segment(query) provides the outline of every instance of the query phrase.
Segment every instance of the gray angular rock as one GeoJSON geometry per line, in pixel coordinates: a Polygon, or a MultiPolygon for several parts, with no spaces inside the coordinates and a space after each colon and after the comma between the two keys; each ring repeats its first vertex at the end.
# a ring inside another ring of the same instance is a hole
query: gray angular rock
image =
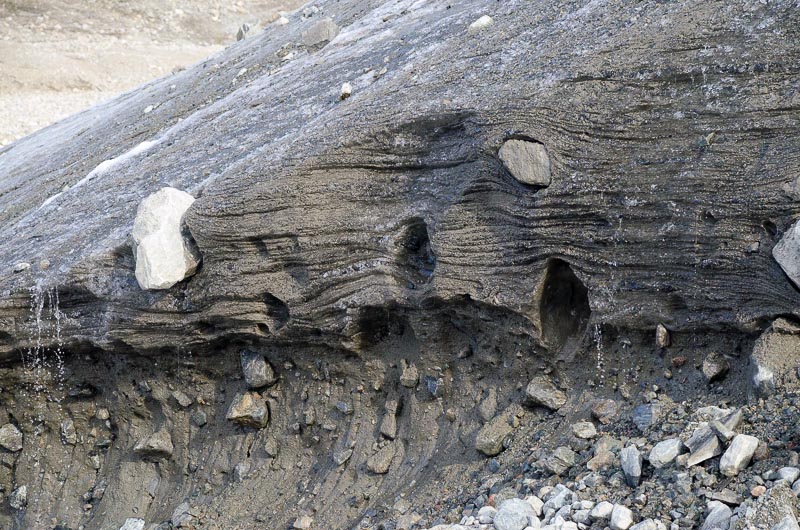
{"type": "Polygon", "coordinates": [[[194,274],[200,262],[199,254],[193,240],[184,231],[182,225],[183,216],[195,200],[190,194],[170,187],[166,187],[147,197],[139,205],[131,234],[133,242],[136,266],[135,275],[141,288],[151,290],[169,289],[177,283],[194,274]]]}
{"type": "Polygon", "coordinates": [[[591,439],[597,437],[597,431],[593,423],[585,421],[583,421],[572,425],[571,428],[572,432],[577,438],[584,439],[591,439]]]}
{"type": "Polygon", "coordinates": [[[711,530],[728,529],[733,513],[729,506],[719,501],[712,501],[708,503],[708,513],[701,527],[701,530],[711,530]]]}
{"type": "Polygon", "coordinates": [[[790,514],[786,516],[771,528],[771,530],[800,530],[800,526],[795,516],[790,514]]]}
{"type": "MultiPolygon", "coordinates": [[[[687,463],[688,466],[693,466],[716,456],[722,453],[722,446],[714,430],[710,427],[708,423],[704,423],[694,430],[691,436],[684,442],[690,453],[687,463]]],[[[742,415],[741,410],[737,410],[720,417],[719,420],[724,428],[733,430],[738,426],[741,421],[742,415]]],[[[719,412],[724,415],[724,410],[719,412]]]]}
{"type": "Polygon", "coordinates": [[[612,530],[627,530],[633,525],[633,512],[625,506],[618,504],[614,504],[610,518],[609,527],[612,530]]]}
{"type": "Polygon", "coordinates": [[[407,388],[415,388],[419,381],[419,371],[413,364],[409,364],[402,360],[401,365],[401,369],[400,384],[407,388]]]}
{"type": "Polygon", "coordinates": [[[337,451],[333,453],[333,459],[337,466],[341,466],[345,463],[352,457],[353,451],[352,449],[344,449],[346,450],[337,451]]]}
{"type": "Polygon", "coordinates": [[[504,448],[504,443],[513,431],[513,428],[505,415],[500,415],[482,427],[477,434],[476,439],[476,449],[487,456],[494,456],[500,453],[504,448]]]}
{"type": "Polygon", "coordinates": [[[619,405],[613,399],[598,399],[593,402],[591,409],[592,416],[602,424],[607,425],[616,420],[619,414],[619,405]]]}
{"type": "Polygon", "coordinates": [[[702,370],[704,375],[709,383],[723,379],[730,369],[730,363],[725,357],[725,356],[717,352],[712,352],[703,360],[702,370]]]}
{"type": "Polygon", "coordinates": [[[138,518],[127,518],[123,524],[118,530],[143,530],[145,526],[145,520],[138,518]]]}
{"type": "Polygon", "coordinates": [[[621,466],[627,482],[630,487],[637,487],[641,481],[642,469],[642,456],[638,449],[635,446],[631,445],[624,448],[620,453],[620,458],[621,466]]]}
{"type": "Polygon", "coordinates": [[[22,450],[23,446],[23,434],[14,424],[8,423],[0,427],[0,446],[9,451],[14,452],[22,450]]]}
{"type": "Polygon", "coordinates": [[[653,446],[648,456],[648,460],[651,465],[656,468],[661,468],[674,462],[677,457],[687,451],[680,439],[674,438],[661,441],[653,446]]]}
{"type": "Polygon", "coordinates": [[[632,526],[631,526],[629,530],[659,530],[659,525],[655,520],[651,519],[647,519],[640,522],[632,526]]]}
{"type": "Polygon", "coordinates": [[[229,407],[226,415],[226,419],[235,423],[246,426],[257,428],[262,428],[266,426],[269,421],[270,416],[268,407],[265,399],[255,392],[247,392],[237,394],[229,407]]]}
{"type": "Polygon", "coordinates": [[[633,411],[632,418],[638,429],[643,431],[660,420],[663,408],[658,402],[636,406],[633,411]]]}
{"type": "Polygon", "coordinates": [[[252,389],[256,389],[275,384],[277,382],[277,378],[273,369],[262,354],[252,350],[244,349],[240,353],[240,359],[243,373],[248,387],[252,389]]]}
{"type": "Polygon", "coordinates": [[[384,474],[388,472],[397,450],[395,442],[389,442],[381,448],[367,460],[367,468],[372,472],[376,474],[384,474]]]}
{"type": "Polygon", "coordinates": [[[533,508],[529,503],[521,499],[513,498],[503,501],[500,505],[497,512],[494,517],[493,523],[496,530],[522,530],[531,525],[532,520],[537,518],[533,508]]]}
{"type": "Polygon", "coordinates": [[[742,434],[738,434],[733,439],[730,445],[720,460],[720,471],[723,475],[730,476],[735,476],[749,464],[759,444],[759,440],[753,436],[742,434]]]}
{"type": "Polygon", "coordinates": [[[560,446],[553,451],[544,461],[544,466],[546,470],[555,475],[560,475],[564,473],[576,463],[577,459],[577,454],[569,448],[565,446],[560,446]]]}
{"type": "Polygon", "coordinates": [[[77,445],[77,432],[76,432],[73,420],[70,418],[66,418],[68,419],[63,420],[60,427],[60,434],[62,443],[66,445],[77,445]]]}
{"type": "Polygon", "coordinates": [[[27,506],[28,500],[28,489],[26,485],[23,485],[18,487],[12,491],[8,498],[10,506],[17,510],[21,510],[27,506]]]}
{"type": "Polygon", "coordinates": [[[772,254],[774,258],[792,282],[800,289],[800,221],[797,221],[785,232],[779,241],[772,249],[772,254]]]}
{"type": "Polygon", "coordinates": [[[140,440],[134,447],[134,453],[145,459],[166,459],[172,456],[174,448],[170,433],[165,429],[161,429],[140,440]]]}
{"type": "Polygon", "coordinates": [[[595,521],[603,521],[610,520],[614,507],[614,505],[607,501],[602,501],[598,503],[591,509],[589,514],[591,519],[595,521]]]}
{"type": "Polygon", "coordinates": [[[556,410],[563,406],[567,400],[566,394],[557,388],[548,376],[538,376],[529,382],[526,388],[526,396],[529,403],[535,405],[542,406],[551,410],[556,410]]]}
{"type": "Polygon", "coordinates": [[[388,439],[393,440],[395,439],[397,432],[397,422],[396,417],[399,405],[398,400],[387,400],[384,407],[385,411],[380,427],[380,433],[388,439]]]}

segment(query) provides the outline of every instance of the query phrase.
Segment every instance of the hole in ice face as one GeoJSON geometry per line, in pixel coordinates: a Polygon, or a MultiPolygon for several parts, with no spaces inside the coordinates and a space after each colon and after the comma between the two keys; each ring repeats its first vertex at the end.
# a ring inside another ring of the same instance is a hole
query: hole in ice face
{"type": "Polygon", "coordinates": [[[561,352],[569,352],[578,347],[584,335],[591,313],[588,296],[588,290],[575,274],[568,263],[560,259],[553,259],[548,264],[541,290],[539,310],[542,339],[548,349],[561,352]]]}
{"type": "Polygon", "coordinates": [[[436,261],[431,246],[427,223],[421,218],[415,217],[407,220],[402,229],[398,242],[398,248],[397,263],[408,273],[410,281],[415,284],[429,281],[435,269],[436,261]]]}

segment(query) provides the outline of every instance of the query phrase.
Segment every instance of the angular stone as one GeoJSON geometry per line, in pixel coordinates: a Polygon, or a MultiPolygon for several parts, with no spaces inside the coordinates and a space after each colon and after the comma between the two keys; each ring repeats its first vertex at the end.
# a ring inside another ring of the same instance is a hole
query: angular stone
{"type": "Polygon", "coordinates": [[[728,505],[718,501],[712,501],[708,503],[708,513],[700,530],[707,530],[728,529],[732,515],[732,511],[728,505]]]}
{"type": "Polygon", "coordinates": [[[389,471],[392,461],[396,453],[396,447],[394,442],[390,442],[385,445],[367,460],[367,468],[372,472],[378,474],[384,474],[389,471]]]}
{"type": "Polygon", "coordinates": [[[481,420],[485,423],[491,420],[495,415],[497,411],[497,393],[495,388],[490,388],[487,393],[487,395],[481,402],[478,407],[478,412],[481,420]]]}
{"type": "Polygon", "coordinates": [[[773,248],[772,253],[773,257],[796,287],[800,288],[800,221],[797,221],[788,229],[779,241],[773,248]]]}
{"type": "Polygon", "coordinates": [[[792,484],[797,481],[800,477],[800,469],[793,467],[782,467],[775,472],[773,480],[780,481],[788,484],[792,484]]]}
{"type": "Polygon", "coordinates": [[[337,451],[333,453],[333,459],[337,466],[340,466],[347,462],[351,457],[353,453],[353,449],[344,449],[346,450],[337,451]]]}
{"type": "Polygon", "coordinates": [[[494,456],[500,453],[504,448],[504,440],[513,432],[513,428],[505,415],[500,415],[482,427],[477,434],[476,439],[476,449],[487,456],[494,456]]]}
{"type": "Polygon", "coordinates": [[[659,526],[657,522],[652,519],[647,519],[632,526],[631,526],[629,530],[658,530],[659,526]]]}
{"type": "Polygon", "coordinates": [[[642,456],[638,449],[635,446],[631,445],[624,448],[620,453],[620,460],[622,469],[626,479],[627,484],[631,487],[637,487],[641,479],[642,471],[642,456]]]}
{"type": "Polygon", "coordinates": [[[758,445],[759,441],[756,437],[743,434],[739,434],[734,437],[730,445],[723,455],[720,461],[720,471],[723,475],[730,476],[735,476],[749,464],[758,445]]]}
{"type": "Polygon", "coordinates": [[[504,143],[499,152],[499,157],[508,171],[519,181],[525,184],[546,187],[551,184],[551,165],[549,156],[545,147],[541,143],[517,139],[511,139],[504,143]]]}
{"type": "Polygon", "coordinates": [[[643,431],[660,420],[662,412],[662,405],[655,403],[640,405],[634,408],[633,413],[633,421],[639,430],[643,431]]]}
{"type": "Polygon", "coordinates": [[[180,407],[185,408],[189,407],[193,403],[193,399],[187,395],[187,394],[180,390],[176,390],[172,392],[172,396],[175,401],[180,407]]]}
{"type": "Polygon", "coordinates": [[[607,501],[601,501],[594,506],[590,511],[590,519],[597,521],[601,521],[610,520],[613,511],[614,505],[607,501]]]}
{"type": "Polygon", "coordinates": [[[556,448],[550,456],[545,459],[544,464],[545,469],[551,473],[556,475],[560,475],[567,471],[570,468],[575,465],[577,458],[577,454],[569,448],[561,445],[560,447],[556,448]]]}
{"type": "Polygon", "coordinates": [[[531,505],[522,499],[513,498],[503,501],[500,505],[498,510],[494,517],[494,525],[496,530],[522,530],[531,524],[532,520],[537,518],[531,505]]]}
{"type": "Polygon", "coordinates": [[[692,466],[700,463],[721,454],[722,448],[719,440],[713,430],[705,423],[696,429],[685,443],[690,452],[690,455],[687,461],[687,466],[692,466]]]}
{"type": "Polygon", "coordinates": [[[277,378],[273,369],[262,354],[248,349],[243,349],[240,353],[240,359],[243,373],[248,387],[252,389],[256,389],[275,384],[277,382],[277,378]]]}
{"type": "Polygon", "coordinates": [[[609,523],[610,530],[627,530],[633,523],[633,514],[631,510],[624,506],[619,504],[614,504],[609,523]]]}
{"type": "Polygon", "coordinates": [[[671,343],[670,336],[669,332],[665,326],[659,323],[656,328],[656,346],[662,349],[668,347],[671,343]]]}
{"type": "Polygon", "coordinates": [[[478,512],[477,518],[479,523],[487,525],[492,524],[497,511],[494,507],[490,506],[482,506],[478,512]]]}
{"type": "Polygon", "coordinates": [[[253,392],[239,393],[235,396],[227,412],[226,417],[227,420],[246,426],[257,428],[262,428],[266,426],[269,421],[269,409],[265,400],[257,393],[253,392]]]}
{"type": "Polygon", "coordinates": [[[725,356],[717,352],[711,352],[704,360],[702,367],[703,373],[709,383],[723,379],[730,369],[730,363],[725,357],[725,356]]]}
{"type": "Polygon", "coordinates": [[[9,496],[9,503],[11,507],[17,510],[20,510],[26,507],[28,502],[27,493],[27,485],[23,485],[13,490],[9,496]]]}
{"type": "Polygon", "coordinates": [[[167,289],[195,273],[200,261],[199,253],[191,237],[182,230],[182,217],[195,200],[190,194],[173,188],[165,187],[144,199],[139,205],[134,223],[132,234],[136,266],[135,275],[141,288],[150,290],[167,289]]]}
{"type": "Polygon", "coordinates": [[[771,530],[800,530],[800,526],[795,516],[791,514],[787,515],[771,528],[771,530]]]}
{"type": "Polygon", "coordinates": [[[797,376],[796,368],[800,363],[800,325],[783,318],[777,318],[772,324],[755,342],[750,359],[750,368],[751,392],[757,397],[767,397],[774,393],[778,386],[784,392],[800,392],[800,380],[797,376]]]}
{"type": "Polygon", "coordinates": [[[73,421],[70,417],[61,422],[60,430],[61,440],[63,444],[68,445],[77,445],[77,435],[73,421]]]}
{"type": "Polygon", "coordinates": [[[542,406],[551,410],[556,410],[563,406],[567,400],[566,394],[557,388],[547,376],[536,376],[528,385],[526,389],[526,395],[529,402],[534,405],[542,406]]]}
{"type": "Polygon", "coordinates": [[[396,416],[399,405],[398,401],[394,400],[387,400],[385,407],[385,413],[380,426],[380,433],[385,437],[391,440],[394,440],[396,436],[397,426],[396,416]]]}
{"type": "Polygon", "coordinates": [[[675,438],[662,441],[656,444],[649,453],[648,460],[651,465],[656,468],[661,468],[671,463],[680,455],[687,451],[680,439],[675,438]]]}
{"type": "Polygon", "coordinates": [[[0,427],[0,446],[12,452],[16,452],[22,450],[23,446],[23,434],[14,424],[8,423],[0,427]]]}
{"type": "Polygon", "coordinates": [[[736,434],[733,430],[726,427],[723,423],[718,420],[714,419],[709,422],[709,425],[721,442],[727,442],[731,440],[736,434]]]}
{"type": "Polygon", "coordinates": [[[298,530],[308,530],[312,527],[313,523],[313,518],[307,515],[303,515],[296,519],[292,526],[293,529],[298,530]]]}
{"type": "Polygon", "coordinates": [[[609,399],[599,399],[594,401],[591,407],[592,416],[602,424],[607,425],[616,420],[619,414],[619,407],[615,400],[609,399]]]}
{"type": "Polygon", "coordinates": [[[134,453],[143,458],[150,459],[156,459],[171,458],[174,449],[170,433],[165,429],[161,429],[138,442],[134,448],[134,453]]]}
{"type": "Polygon", "coordinates": [[[408,364],[404,361],[401,361],[401,366],[402,370],[400,380],[400,384],[405,387],[410,388],[414,388],[418,384],[419,378],[419,373],[417,368],[412,364],[408,364]]]}
{"type": "Polygon", "coordinates": [[[597,436],[597,431],[593,423],[584,421],[572,425],[571,429],[573,433],[577,438],[582,439],[591,439],[597,436]]]}

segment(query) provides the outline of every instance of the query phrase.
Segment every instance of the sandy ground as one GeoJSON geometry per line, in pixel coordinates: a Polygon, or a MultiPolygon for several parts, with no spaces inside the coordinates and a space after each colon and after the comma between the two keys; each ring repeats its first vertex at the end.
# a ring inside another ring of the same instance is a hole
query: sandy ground
{"type": "Polygon", "coordinates": [[[193,0],[147,0],[132,2],[112,0],[0,0],[0,147],[94,104],[107,100],[140,84],[196,62],[235,41],[238,28],[245,22],[252,27],[251,35],[284,12],[292,10],[304,3],[300,0],[247,0],[237,1],[193,0]]]}

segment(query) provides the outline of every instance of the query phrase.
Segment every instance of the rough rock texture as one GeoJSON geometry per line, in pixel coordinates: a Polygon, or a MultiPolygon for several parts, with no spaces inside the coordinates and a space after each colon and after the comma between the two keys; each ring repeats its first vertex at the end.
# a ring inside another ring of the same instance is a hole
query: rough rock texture
{"type": "Polygon", "coordinates": [[[184,233],[182,225],[183,216],[195,199],[188,193],[169,187],[164,187],[143,200],[138,207],[131,235],[133,241],[132,248],[135,260],[135,276],[142,289],[168,289],[194,273],[199,263],[199,257],[190,236],[184,233]]]}
{"type": "MultiPolygon", "coordinates": [[[[492,387],[500,404],[524,402],[524,383],[544,373],[571,391],[630,397],[642,389],[635,366],[658,375],[662,391],[679,399],[706,385],[701,372],[690,368],[715,348],[737,359],[718,392],[739,400],[751,343],[774,319],[800,317],[800,293],[770,254],[772,248],[800,214],[800,204],[781,191],[800,174],[798,109],[799,15],[793,3],[698,2],[563,2],[546,6],[478,0],[441,2],[320,1],[307,15],[296,13],[195,66],[142,87],[0,150],[0,360],[0,412],[23,431],[23,447],[0,466],[0,482],[6,492],[27,483],[28,504],[24,513],[0,507],[0,526],[21,529],[57,524],[89,530],[119,528],[132,513],[155,525],[170,520],[175,508],[189,501],[206,528],[285,528],[313,511],[314,526],[333,528],[377,525],[400,495],[433,508],[442,483],[485,474],[486,459],[474,449],[482,423],[475,407],[492,387]],[[165,186],[185,190],[196,198],[182,219],[204,260],[195,275],[165,290],[141,290],[130,236],[140,201],[165,186]],[[232,401],[247,392],[238,354],[244,347],[267,353],[282,378],[258,396],[254,428],[225,420],[232,401]],[[512,138],[544,145],[550,161],[551,183],[546,189],[521,183],[505,168],[498,152],[512,138]],[[387,399],[400,401],[389,473],[369,472],[387,399]],[[164,428],[175,446],[167,464],[134,457],[139,440],[164,428]],[[670,344],[659,357],[652,332],[660,322],[670,331],[670,344]],[[60,425],[69,416],[79,436],[75,446],[61,444],[60,425]],[[400,385],[403,358],[420,373],[412,386],[400,385]],[[171,397],[176,388],[191,389],[195,401],[185,408],[171,397]],[[467,28],[484,13],[495,22],[474,33],[467,28]],[[350,458],[338,466],[331,455],[350,450],[350,458]],[[351,83],[351,97],[339,100],[342,84],[351,83]],[[245,461],[250,473],[234,472],[245,461]]],[[[566,471],[584,456],[565,447],[541,458],[553,471],[566,471]]],[[[535,429],[543,410],[526,410],[518,415],[524,429],[535,429]]],[[[652,413],[640,429],[658,424],[652,413]]]]}

